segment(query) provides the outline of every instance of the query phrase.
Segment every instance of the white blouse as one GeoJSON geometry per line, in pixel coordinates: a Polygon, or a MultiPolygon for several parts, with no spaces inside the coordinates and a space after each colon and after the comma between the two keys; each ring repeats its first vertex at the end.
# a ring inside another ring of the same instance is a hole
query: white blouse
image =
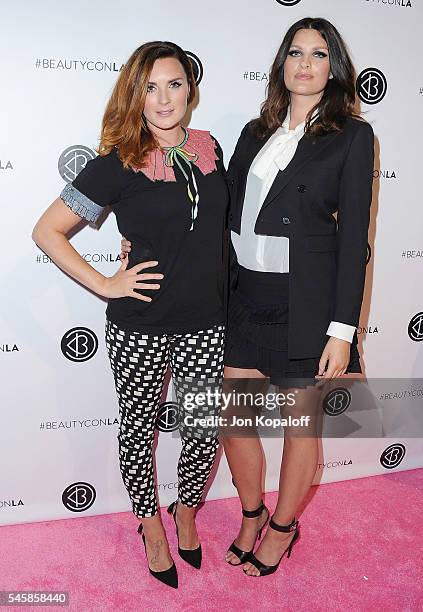
{"type": "MultiPolygon", "coordinates": [[[[255,224],[263,203],[279,171],[284,170],[294,156],[299,142],[304,134],[305,121],[292,130],[289,129],[290,117],[290,109],[281,127],[277,129],[258,153],[254,159],[248,172],[244,202],[241,220],[240,235],[232,231],[231,238],[237,257],[238,263],[245,268],[255,271],[285,273],[289,272],[289,239],[285,237],[259,235],[254,232],[255,224]]],[[[332,336],[351,342],[356,328],[353,326],[337,322],[331,322],[326,333],[332,336]]]]}

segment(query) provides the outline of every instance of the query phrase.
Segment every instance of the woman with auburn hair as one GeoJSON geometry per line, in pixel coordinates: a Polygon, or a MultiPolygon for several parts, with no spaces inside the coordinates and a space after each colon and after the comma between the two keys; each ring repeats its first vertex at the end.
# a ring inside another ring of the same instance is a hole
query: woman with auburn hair
{"type": "MultiPolygon", "coordinates": [[[[61,269],[94,292],[109,299],[106,314],[106,342],[120,407],[119,450],[120,468],[135,514],[140,520],[138,532],[142,534],[151,575],[172,587],[178,587],[177,573],[158,511],[152,457],[156,417],[166,371],[170,364],[178,400],[185,389],[186,381],[201,379],[220,381],[223,375],[224,317],[222,294],[223,284],[223,235],[228,197],[221,147],[209,132],[184,128],[181,123],[196,92],[191,62],[180,47],[170,42],[150,42],[136,49],[125,65],[117,81],[104,115],[98,156],[89,162],[39,219],[33,231],[33,239],[61,269]],[[94,224],[106,205],[110,205],[116,216],[119,231],[132,241],[132,252],[113,276],[107,277],[98,272],[72,247],[66,236],[82,219],[94,224]]],[[[195,524],[195,511],[200,501],[215,458],[218,442],[215,429],[203,430],[192,435],[181,429],[182,447],[178,465],[178,499],[168,509],[175,519],[179,555],[194,568],[201,568],[201,549],[195,524]]]]}
{"type": "Polygon", "coordinates": [[[225,377],[232,379],[257,379],[269,377],[271,382],[296,394],[294,414],[310,414],[312,423],[308,429],[285,427],[278,500],[266,534],[255,552],[254,545],[269,518],[269,512],[262,502],[261,484],[263,465],[262,451],[258,437],[236,437],[229,434],[224,437],[225,452],[242,505],[243,518],[240,532],[228,551],[226,561],[233,565],[243,565],[244,572],[251,577],[273,574],[286,552],[288,557],[299,536],[297,512],[313,481],[318,461],[318,433],[321,414],[319,389],[325,380],[361,371],[356,334],[364,288],[370,204],[371,205],[374,137],[371,126],[354,113],[355,87],[354,70],[345,44],[336,28],[324,18],[305,18],[292,25],[284,37],[271,69],[267,95],[259,117],[244,126],[228,168],[232,194],[229,221],[231,236],[230,294],[225,359],[225,377]]]}

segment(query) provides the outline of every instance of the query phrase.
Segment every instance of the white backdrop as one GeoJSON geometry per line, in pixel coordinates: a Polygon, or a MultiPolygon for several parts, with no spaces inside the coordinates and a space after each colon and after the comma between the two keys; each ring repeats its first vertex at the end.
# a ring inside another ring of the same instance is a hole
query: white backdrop
{"type": "MultiPolygon", "coordinates": [[[[104,302],[59,271],[31,240],[31,231],[39,215],[59,194],[67,180],[72,180],[98,142],[102,114],[121,65],[139,44],[153,39],[173,40],[198,57],[203,69],[198,105],[194,108],[189,126],[209,130],[221,142],[227,163],[242,126],[257,113],[264,94],[269,67],[287,27],[304,16],[323,16],[334,23],[348,42],[358,74],[364,70],[361,108],[377,135],[370,248],[365,298],[359,332],[368,377],[387,379],[385,393],[380,393],[381,407],[407,404],[417,415],[422,408],[423,338],[422,236],[423,214],[420,198],[423,81],[419,68],[422,9],[416,0],[236,0],[205,3],[192,0],[118,3],[109,0],[75,1],[66,5],[47,0],[32,3],[19,0],[2,5],[0,27],[0,65],[2,89],[0,104],[0,187],[2,215],[1,302],[0,306],[1,426],[0,523],[14,523],[128,510],[130,505],[121,480],[117,457],[117,401],[104,343],[104,302]]],[[[316,481],[327,482],[423,466],[422,437],[413,437],[405,419],[397,421],[388,439],[377,436],[382,427],[376,422],[374,438],[325,439],[316,481]]],[[[72,238],[72,244],[101,272],[110,276],[117,269],[120,238],[112,213],[98,230],[87,227],[72,238]]],[[[163,505],[176,498],[176,466],[180,442],[169,433],[160,433],[156,454],[160,500],[163,505]]],[[[267,457],[266,491],[277,489],[281,439],[264,440],[267,457]]],[[[209,499],[235,495],[223,456],[208,495],[209,499]]],[[[172,415],[166,405],[162,407],[164,428],[172,415]]],[[[342,401],[342,388],[335,401],[342,401]]]]}

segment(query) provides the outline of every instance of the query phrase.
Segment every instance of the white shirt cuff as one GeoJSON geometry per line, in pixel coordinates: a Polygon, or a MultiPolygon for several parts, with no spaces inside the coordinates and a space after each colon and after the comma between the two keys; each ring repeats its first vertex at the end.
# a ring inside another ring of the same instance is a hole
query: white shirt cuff
{"type": "Polygon", "coordinates": [[[351,344],[353,337],[357,327],[346,324],[332,321],[329,326],[327,331],[327,335],[335,337],[347,341],[351,344]]]}

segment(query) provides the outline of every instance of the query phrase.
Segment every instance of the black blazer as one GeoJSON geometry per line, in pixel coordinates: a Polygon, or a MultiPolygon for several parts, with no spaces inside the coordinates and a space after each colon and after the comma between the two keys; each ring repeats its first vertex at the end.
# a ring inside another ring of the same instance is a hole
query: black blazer
{"type": "MultiPolygon", "coordinates": [[[[258,215],[255,227],[256,234],[288,237],[290,253],[288,354],[291,359],[320,356],[328,338],[325,333],[331,320],[358,327],[365,277],[367,249],[367,239],[372,191],[374,151],[374,136],[372,128],[367,122],[348,117],[341,132],[332,132],[314,139],[307,134],[302,137],[293,158],[284,171],[279,171],[258,215]],[[337,211],[337,220],[333,215],[337,211]]],[[[268,139],[258,139],[254,134],[249,123],[243,129],[228,167],[228,175],[231,197],[228,225],[229,230],[239,233],[248,171],[253,160],[268,139]]],[[[229,291],[236,286],[238,266],[234,249],[230,244],[229,263],[229,291]]],[[[353,342],[358,342],[356,333],[353,342]]]]}

